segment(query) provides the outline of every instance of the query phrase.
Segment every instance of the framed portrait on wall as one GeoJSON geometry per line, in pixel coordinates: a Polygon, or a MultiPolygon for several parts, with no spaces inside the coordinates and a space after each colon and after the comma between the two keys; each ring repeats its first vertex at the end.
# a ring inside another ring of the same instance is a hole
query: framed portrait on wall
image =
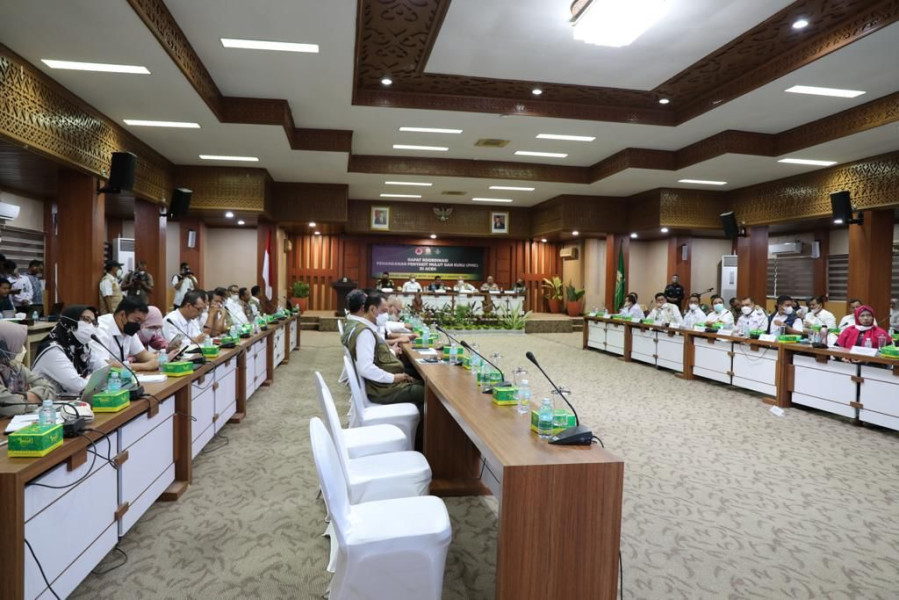
{"type": "Polygon", "coordinates": [[[371,219],[370,228],[373,230],[389,230],[390,208],[386,207],[373,206],[371,209],[371,219]]]}
{"type": "Polygon", "coordinates": [[[509,234],[509,212],[501,212],[493,211],[491,214],[491,234],[509,234]]]}

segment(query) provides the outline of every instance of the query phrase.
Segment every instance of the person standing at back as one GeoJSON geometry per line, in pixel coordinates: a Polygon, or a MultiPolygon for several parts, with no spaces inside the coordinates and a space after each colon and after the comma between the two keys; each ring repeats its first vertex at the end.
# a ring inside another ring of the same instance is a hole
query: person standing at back
{"type": "Polygon", "coordinates": [[[183,261],[180,266],[180,272],[173,276],[171,283],[175,290],[174,297],[174,310],[180,307],[185,294],[190,291],[198,288],[198,281],[191,271],[189,263],[183,261]]]}
{"type": "Polygon", "coordinates": [[[149,296],[152,292],[154,287],[154,281],[152,276],[146,269],[146,260],[137,260],[136,269],[128,273],[123,280],[122,287],[128,297],[133,298],[144,304],[149,304],[149,296]]]}
{"type": "Polygon", "coordinates": [[[122,264],[114,260],[107,260],[104,266],[104,274],[99,283],[100,315],[113,314],[123,298],[122,291],[118,281],[118,274],[121,268],[122,264]]]}
{"type": "Polygon", "coordinates": [[[29,311],[33,298],[33,291],[30,279],[24,274],[20,274],[15,262],[8,260],[3,264],[12,288],[12,300],[16,310],[24,312],[29,311]]]}
{"type": "Polygon", "coordinates": [[[28,270],[25,275],[29,280],[31,284],[33,295],[31,303],[31,309],[38,311],[39,315],[43,315],[44,306],[43,291],[43,277],[44,265],[42,261],[38,260],[32,260],[29,264],[28,270]]]}
{"type": "Polygon", "coordinates": [[[680,311],[683,307],[683,301],[685,294],[684,288],[679,282],[679,276],[675,273],[672,277],[671,282],[666,287],[663,293],[668,302],[676,306],[680,311]]]}

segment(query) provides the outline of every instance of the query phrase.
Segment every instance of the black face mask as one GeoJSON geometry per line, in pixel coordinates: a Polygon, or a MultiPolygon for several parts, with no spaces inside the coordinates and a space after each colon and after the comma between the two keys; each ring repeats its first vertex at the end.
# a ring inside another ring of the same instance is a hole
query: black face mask
{"type": "Polygon", "coordinates": [[[136,334],[140,331],[141,327],[141,323],[129,322],[131,321],[125,323],[123,329],[123,333],[127,336],[132,336],[136,334]]]}

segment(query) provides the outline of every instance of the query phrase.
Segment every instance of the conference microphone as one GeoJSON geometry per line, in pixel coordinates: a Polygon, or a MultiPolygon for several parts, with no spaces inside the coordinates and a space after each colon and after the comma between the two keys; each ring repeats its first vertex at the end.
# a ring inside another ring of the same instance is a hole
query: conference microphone
{"type": "MultiPolygon", "coordinates": [[[[185,350],[193,341],[189,334],[178,326],[171,318],[167,317],[164,320],[177,329],[182,335],[184,335],[187,341],[185,345],[185,350]]],[[[200,358],[202,358],[202,362],[199,364],[205,364],[209,362],[204,355],[200,354],[200,358]]],[[[196,364],[195,359],[190,361],[196,364]]]]}
{"type": "MultiPolygon", "coordinates": [[[[480,358],[499,372],[502,379],[502,381],[496,384],[496,387],[507,387],[512,384],[506,380],[503,371],[496,365],[489,360],[483,355],[473,349],[466,341],[463,340],[459,343],[466,349],[480,357],[480,358]]],[[[492,393],[492,387],[488,386],[483,391],[483,393],[492,393]]]]}
{"type": "Polygon", "coordinates": [[[549,443],[559,445],[591,445],[594,437],[591,430],[585,426],[581,425],[576,411],[573,406],[565,396],[561,389],[556,385],[542,368],[532,352],[528,351],[526,354],[527,359],[535,365],[549,382],[568,406],[574,415],[576,422],[576,426],[568,428],[551,437],[549,443]]]}
{"type": "MultiPolygon", "coordinates": [[[[146,394],[143,386],[139,385],[138,375],[128,366],[124,358],[121,361],[122,366],[129,371],[134,379],[135,387],[129,389],[130,399],[134,400],[142,397],[146,394]]],[[[91,339],[105,349],[111,357],[115,358],[115,353],[101,341],[96,334],[91,334],[91,339]]]]}

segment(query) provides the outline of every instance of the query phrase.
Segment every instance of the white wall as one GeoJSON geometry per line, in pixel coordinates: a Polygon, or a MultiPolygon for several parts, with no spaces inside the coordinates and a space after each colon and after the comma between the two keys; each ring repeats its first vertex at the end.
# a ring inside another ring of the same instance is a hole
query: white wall
{"type": "Polygon", "coordinates": [[[285,244],[287,237],[283,229],[277,228],[276,242],[276,247],[273,251],[276,253],[278,262],[278,273],[279,289],[275,294],[277,300],[285,306],[288,304],[287,298],[292,294],[288,294],[288,287],[290,283],[287,278],[287,266],[288,256],[284,251],[285,244]]]}
{"type": "Polygon", "coordinates": [[[638,241],[630,243],[629,262],[627,291],[639,294],[639,303],[645,307],[651,304],[656,293],[663,291],[667,283],[668,239],[644,242],[638,241]]]}
{"type": "Polygon", "coordinates": [[[577,249],[578,255],[578,259],[563,259],[562,264],[562,272],[561,277],[566,286],[570,282],[577,288],[583,288],[583,252],[583,243],[579,242],[572,242],[564,245],[563,248],[573,248],[577,249]]]}
{"type": "Polygon", "coordinates": [[[591,310],[595,307],[603,307],[605,303],[605,277],[606,243],[605,239],[588,239],[584,240],[583,256],[584,286],[585,292],[585,310],[591,310]]]}
{"type": "Polygon", "coordinates": [[[35,231],[44,231],[44,201],[23,196],[9,192],[0,191],[0,202],[16,205],[20,207],[20,211],[19,216],[15,219],[6,223],[10,226],[21,229],[25,229],[35,231]]]}
{"type": "MultiPolygon", "coordinates": [[[[723,255],[731,254],[732,248],[732,242],[728,240],[694,238],[691,242],[691,291],[703,291],[714,287],[714,293],[721,293],[718,289],[718,265],[723,255]]],[[[703,296],[703,302],[708,301],[709,296],[703,296]]]]}
{"type": "Polygon", "coordinates": [[[252,287],[257,282],[257,229],[233,228],[207,228],[204,264],[204,282],[209,290],[221,286],[226,287],[231,284],[236,284],[241,287],[252,287]]]}

